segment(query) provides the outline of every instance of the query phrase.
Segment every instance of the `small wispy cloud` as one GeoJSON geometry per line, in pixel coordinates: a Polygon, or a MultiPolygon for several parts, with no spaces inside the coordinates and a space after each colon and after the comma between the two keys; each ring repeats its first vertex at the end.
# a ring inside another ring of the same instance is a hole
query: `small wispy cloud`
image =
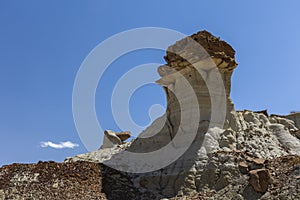
{"type": "Polygon", "coordinates": [[[72,148],[72,149],[79,146],[78,144],[70,142],[71,141],[62,142],[58,143],[54,143],[50,141],[46,141],[48,142],[42,142],[41,141],[40,146],[44,148],[49,147],[57,149],[72,148]]]}

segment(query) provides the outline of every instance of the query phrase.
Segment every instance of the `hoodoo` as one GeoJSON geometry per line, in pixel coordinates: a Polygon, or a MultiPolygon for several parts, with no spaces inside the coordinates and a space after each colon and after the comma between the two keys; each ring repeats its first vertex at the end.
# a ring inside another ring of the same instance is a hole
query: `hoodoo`
{"type": "Polygon", "coordinates": [[[97,199],[163,199],[168,198],[176,200],[183,199],[300,199],[300,132],[299,128],[300,118],[300,113],[292,113],[287,116],[270,114],[266,111],[236,111],[230,97],[231,85],[231,78],[237,65],[235,58],[235,51],[230,45],[206,31],[202,31],[188,37],[184,38],[168,48],[165,57],[166,64],[158,67],[158,72],[161,77],[157,82],[163,87],[167,100],[167,108],[165,114],[157,119],[133,141],[125,142],[130,136],[130,132],[116,133],[112,131],[106,131],[104,144],[99,150],[67,158],[64,163],[45,162],[29,165],[20,165],[16,164],[0,168],[0,199],[41,199],[48,194],[53,199],[76,199],[80,198],[97,199]]]}
{"type": "MultiPolygon", "coordinates": [[[[126,169],[133,168],[138,171],[153,165],[151,158],[147,158],[146,153],[155,152],[171,144],[174,152],[184,149],[183,153],[167,165],[156,170],[137,174],[127,174],[133,184],[137,188],[145,195],[150,195],[145,191],[150,191],[158,198],[180,195],[186,195],[197,192],[203,194],[215,191],[215,197],[220,199],[229,198],[244,198],[267,191],[272,178],[262,180],[264,185],[262,190],[255,180],[260,179],[261,172],[256,176],[253,170],[267,171],[265,163],[258,165],[254,163],[255,159],[265,160],[283,156],[300,154],[300,141],[296,137],[299,131],[297,113],[288,116],[268,115],[267,112],[236,111],[230,97],[231,85],[231,78],[237,65],[234,49],[226,42],[206,31],[201,31],[175,43],[167,49],[165,58],[166,64],[158,67],[158,72],[161,77],[157,82],[163,87],[166,94],[167,102],[166,113],[155,121],[134,140],[120,147],[111,148],[111,156],[107,156],[107,150],[101,150],[67,159],[67,162],[79,160],[92,160],[96,162],[113,163],[126,169]],[[145,155],[141,161],[134,164],[125,156],[124,151],[134,152],[145,155]],[[247,193],[240,190],[240,180],[245,186],[249,184],[247,193]],[[247,182],[252,176],[251,183],[247,182]],[[247,172],[249,178],[244,177],[247,172]]],[[[162,164],[173,155],[161,156],[156,164],[162,164]]]]}

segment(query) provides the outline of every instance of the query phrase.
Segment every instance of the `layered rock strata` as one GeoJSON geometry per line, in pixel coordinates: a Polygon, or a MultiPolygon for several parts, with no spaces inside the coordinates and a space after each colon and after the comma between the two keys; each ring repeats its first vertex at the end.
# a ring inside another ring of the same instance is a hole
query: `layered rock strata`
{"type": "Polygon", "coordinates": [[[167,102],[166,114],[154,121],[151,126],[141,133],[138,139],[134,141],[130,147],[130,150],[136,152],[145,152],[154,151],[163,147],[172,141],[174,145],[178,147],[189,146],[185,141],[184,137],[193,137],[202,135],[206,132],[208,127],[214,128],[215,127],[221,128],[229,126],[235,115],[235,110],[230,98],[231,82],[231,78],[233,71],[237,65],[234,57],[235,53],[232,47],[223,41],[206,31],[202,31],[183,39],[168,48],[165,58],[167,64],[159,67],[158,72],[162,78],[156,82],[163,86],[166,94],[167,102]],[[174,139],[176,135],[184,135],[183,139],[175,141],[174,139]]]}
{"type": "MultiPolygon", "coordinates": [[[[96,151],[66,159],[63,165],[73,167],[79,161],[87,161],[106,164],[121,170],[114,170],[109,167],[99,168],[107,184],[100,183],[108,199],[121,199],[124,192],[123,199],[161,199],[165,198],[184,199],[257,199],[299,199],[300,189],[300,166],[299,113],[294,113],[287,116],[270,115],[265,111],[253,112],[248,110],[240,111],[235,110],[230,98],[231,82],[231,76],[237,64],[234,58],[235,51],[225,42],[205,31],[202,31],[181,40],[168,48],[165,58],[166,64],[157,69],[162,78],[156,82],[164,87],[167,99],[167,109],[165,114],[156,120],[132,142],[124,143],[127,134],[118,135],[112,131],[105,131],[106,145],[96,151]],[[149,154],[157,152],[165,147],[169,147],[170,153],[149,157],[149,154]],[[131,152],[139,155],[140,159],[136,161],[128,157],[131,152]],[[170,157],[177,158],[167,164],[163,165],[170,157]],[[180,152],[177,157],[172,154],[180,152]]],[[[12,194],[7,188],[17,190],[15,186],[0,187],[4,192],[0,190],[0,196],[12,194]]],[[[15,172],[8,172],[1,170],[0,175],[10,174],[15,177],[15,172]]],[[[15,181],[10,178],[2,182],[11,184],[15,181]]],[[[30,177],[34,175],[34,169],[30,177]]]]}
{"type": "Polygon", "coordinates": [[[166,92],[167,100],[167,114],[174,125],[175,124],[179,124],[178,117],[181,113],[181,108],[178,101],[182,101],[187,104],[191,101],[187,95],[187,101],[178,98],[180,93],[182,93],[190,88],[184,87],[183,80],[184,78],[192,88],[196,95],[198,102],[195,106],[199,106],[201,116],[199,121],[204,120],[208,120],[214,125],[216,125],[222,128],[223,123],[222,119],[212,119],[213,109],[219,112],[224,112],[229,113],[234,110],[230,97],[231,83],[231,78],[233,71],[237,65],[235,58],[235,52],[233,48],[225,42],[206,31],[201,31],[177,42],[167,49],[167,54],[165,57],[167,64],[159,67],[158,72],[162,78],[156,82],[163,85],[166,92]],[[223,103],[227,105],[220,105],[223,103]]]}
{"type": "MultiPolygon", "coordinates": [[[[132,168],[138,172],[146,165],[151,165],[151,159],[147,160],[147,153],[157,151],[171,144],[173,152],[184,150],[182,154],[173,162],[156,170],[143,173],[125,173],[131,180],[134,186],[140,190],[141,194],[151,190],[158,198],[169,197],[207,191],[208,187],[211,191],[237,191],[229,188],[241,181],[246,188],[252,186],[251,194],[257,192],[258,196],[267,191],[270,180],[259,181],[260,177],[264,176],[268,170],[263,168],[248,168],[247,160],[264,159],[271,159],[282,156],[300,154],[300,142],[295,136],[299,130],[297,114],[286,117],[273,115],[269,116],[267,111],[255,112],[246,110],[236,112],[230,98],[231,82],[231,76],[237,64],[234,58],[235,52],[231,46],[206,31],[202,31],[181,40],[168,48],[165,58],[166,64],[158,68],[161,79],[156,82],[164,87],[167,99],[167,109],[165,114],[156,120],[132,142],[107,149],[101,149],[97,151],[67,159],[66,162],[73,162],[79,160],[85,160],[109,164],[113,167],[112,162],[117,167],[123,165],[123,169],[132,168]],[[127,162],[126,151],[143,154],[145,159],[137,163],[127,162]],[[240,162],[246,165],[246,175],[242,175],[240,162]],[[191,142],[186,142],[188,138],[192,138],[191,142]]],[[[157,164],[163,163],[169,157],[162,157],[157,164]]],[[[240,191],[240,197],[246,199],[247,195],[240,191]]]]}

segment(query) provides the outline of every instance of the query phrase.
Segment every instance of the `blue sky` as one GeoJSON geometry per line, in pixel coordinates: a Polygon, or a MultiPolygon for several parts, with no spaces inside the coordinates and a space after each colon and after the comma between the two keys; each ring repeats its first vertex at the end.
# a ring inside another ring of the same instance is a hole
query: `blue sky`
{"type": "MultiPolygon", "coordinates": [[[[102,41],[115,34],[129,29],[148,26],[170,28],[188,35],[204,29],[209,31],[231,44],[237,52],[236,57],[239,65],[233,75],[232,98],[237,109],[250,109],[255,110],[268,109],[270,113],[286,114],[292,111],[300,111],[299,72],[300,39],[299,12],[300,4],[299,0],[279,1],[272,0],[244,2],[237,0],[221,1],[209,0],[203,1],[195,0],[185,1],[163,0],[141,1],[91,0],[87,1],[71,0],[59,0],[45,1],[33,0],[19,1],[1,0],[0,5],[0,132],[0,165],[18,162],[36,162],[40,160],[51,160],[62,161],[65,157],[83,153],[87,151],[81,142],[74,125],[72,113],[72,90],[76,74],[82,62],[91,50],[102,41]],[[41,141],[57,143],[69,141],[79,145],[72,148],[61,148],[41,147],[41,141]]],[[[100,82],[97,91],[96,98],[97,116],[103,128],[118,130],[109,108],[112,85],[121,75],[134,66],[152,62],[162,63],[164,52],[155,49],[131,53],[114,62],[100,82]]],[[[165,98],[162,89],[153,85],[137,91],[132,98],[130,110],[137,123],[144,125],[149,123],[148,108],[153,104],[165,104],[165,98]]]]}

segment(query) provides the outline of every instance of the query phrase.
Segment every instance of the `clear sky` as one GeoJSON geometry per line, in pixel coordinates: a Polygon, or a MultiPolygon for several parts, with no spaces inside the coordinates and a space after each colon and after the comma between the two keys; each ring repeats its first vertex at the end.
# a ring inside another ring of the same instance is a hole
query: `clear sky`
{"type": "MultiPolygon", "coordinates": [[[[133,0],[122,1],[110,0],[53,0],[49,1],[31,0],[22,1],[2,0],[0,4],[0,121],[0,165],[18,162],[36,162],[40,160],[49,160],[62,161],[65,157],[83,153],[87,151],[81,142],[74,125],[72,113],[72,90],[77,71],[87,55],[97,44],[115,34],[129,29],[148,26],[170,28],[188,35],[204,29],[209,31],[231,44],[237,53],[236,58],[239,65],[233,75],[232,98],[237,109],[248,109],[255,110],[268,109],[270,113],[286,114],[292,111],[300,111],[299,75],[300,37],[300,1],[296,0],[263,0],[244,1],[238,0],[219,1],[213,0],[192,0],[188,1],[168,0],[153,0],[149,1],[133,0]]],[[[113,120],[110,108],[110,96],[114,81],[132,67],[145,63],[162,63],[164,52],[156,50],[147,50],[126,55],[115,62],[99,84],[96,97],[97,116],[103,128],[117,130],[118,128],[113,120]]],[[[149,123],[148,108],[155,103],[165,105],[165,97],[160,87],[154,85],[145,87],[134,94],[129,108],[137,123],[144,125],[149,123]]]]}

